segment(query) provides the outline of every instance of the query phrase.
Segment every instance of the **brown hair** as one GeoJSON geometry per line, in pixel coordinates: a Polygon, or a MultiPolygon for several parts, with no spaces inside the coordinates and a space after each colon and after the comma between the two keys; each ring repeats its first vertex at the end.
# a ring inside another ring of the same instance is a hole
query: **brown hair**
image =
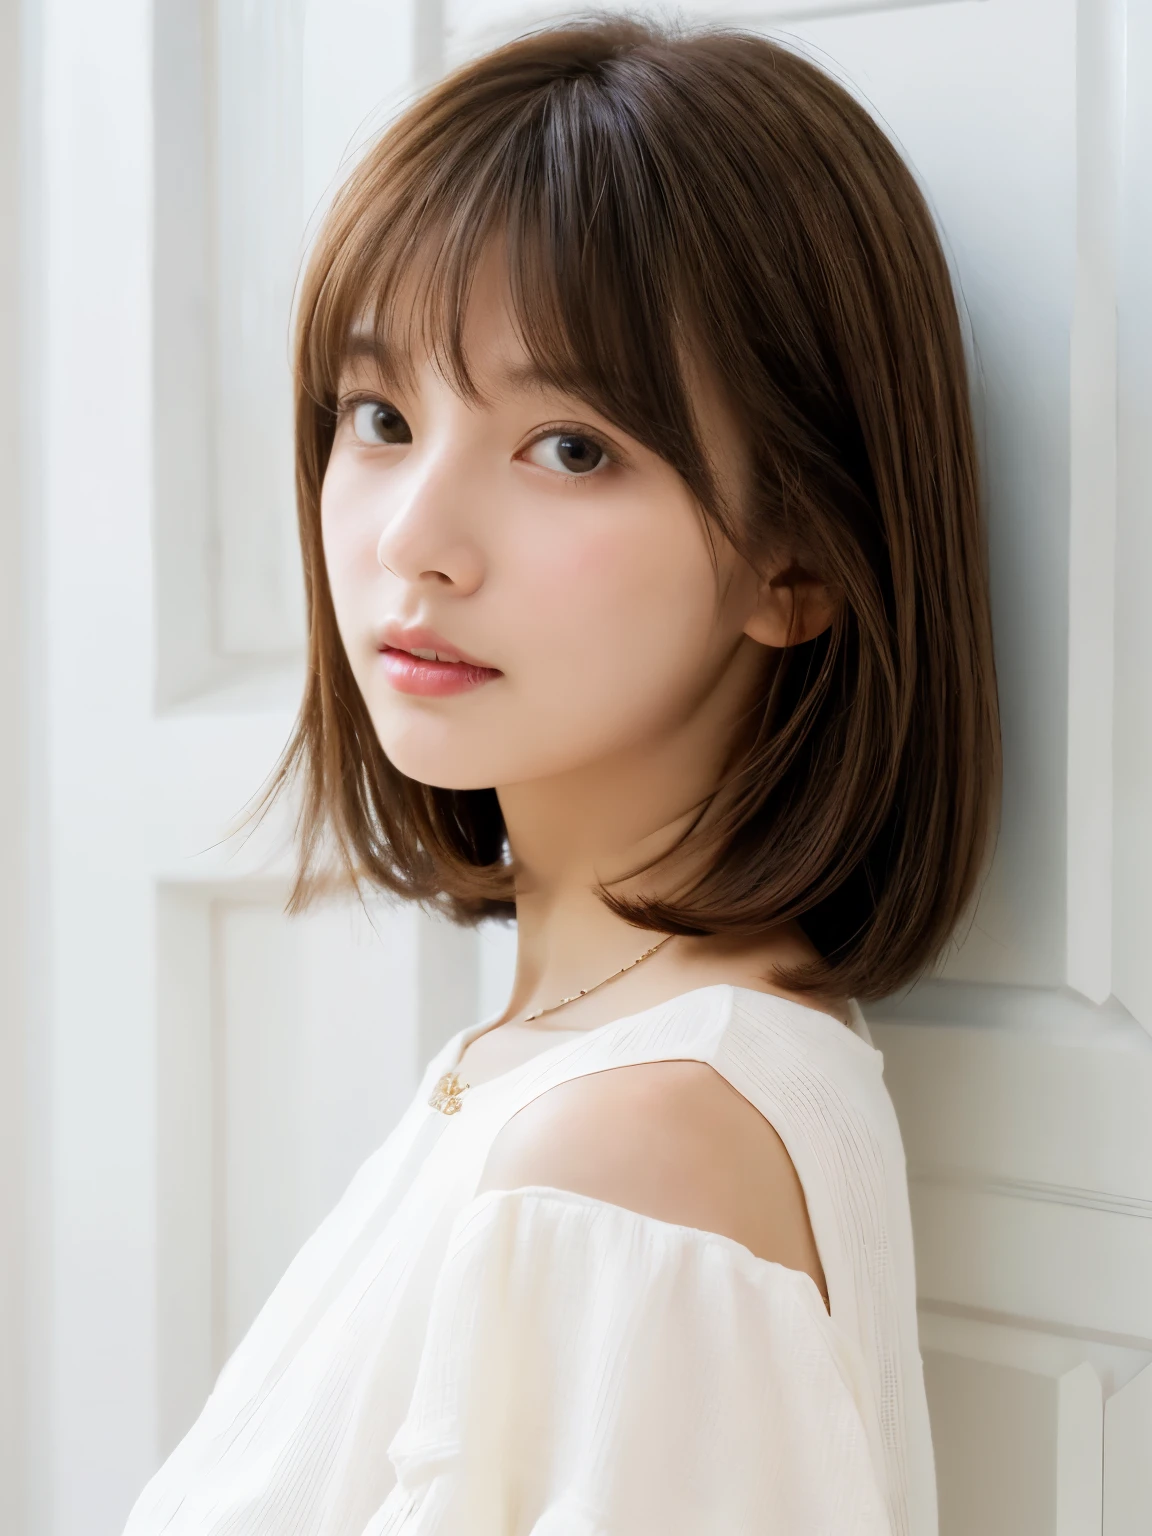
{"type": "Polygon", "coordinates": [[[766,38],[718,29],[679,31],[613,19],[536,32],[464,66],[425,95],[376,141],[336,196],[303,277],[296,335],[298,504],[308,600],[310,667],[300,716],[271,792],[302,776],[301,859],[292,907],[306,903],[327,846],[352,877],[439,909],[461,924],[514,913],[514,875],[496,791],[431,788],[400,773],[384,755],[342,649],[328,588],[319,525],[320,490],[333,439],[337,382],[352,330],[370,314],[382,352],[395,353],[402,313],[463,392],[474,391],[461,341],[469,281],[492,238],[505,242],[517,321],[537,366],[674,466],[710,517],[750,559],[784,547],[842,594],[837,620],[820,638],[783,651],[730,765],[687,836],[705,872],[678,900],[601,899],[639,927],[674,933],[753,935],[795,917],[823,958],[786,979],[796,989],[874,999],[901,987],[939,956],[980,878],[999,786],[999,743],[984,541],[962,335],[947,267],[925,202],[904,162],[865,110],[813,64],[766,38]],[[753,496],[737,517],[717,496],[690,403],[689,353],[723,381],[754,456],[753,496]]]}

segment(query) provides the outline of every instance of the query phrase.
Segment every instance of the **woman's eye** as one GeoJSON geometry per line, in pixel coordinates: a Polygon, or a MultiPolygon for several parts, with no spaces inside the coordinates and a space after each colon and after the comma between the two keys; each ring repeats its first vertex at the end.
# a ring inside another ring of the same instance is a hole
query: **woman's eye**
{"type": "Polygon", "coordinates": [[[538,440],[525,451],[524,456],[530,463],[571,476],[581,476],[589,474],[608,462],[604,449],[591,438],[575,433],[554,433],[538,440]]]}
{"type": "Polygon", "coordinates": [[[363,401],[355,405],[352,415],[352,424],[355,435],[361,442],[372,445],[409,443],[412,439],[410,428],[401,414],[392,407],[380,401],[363,401]]]}

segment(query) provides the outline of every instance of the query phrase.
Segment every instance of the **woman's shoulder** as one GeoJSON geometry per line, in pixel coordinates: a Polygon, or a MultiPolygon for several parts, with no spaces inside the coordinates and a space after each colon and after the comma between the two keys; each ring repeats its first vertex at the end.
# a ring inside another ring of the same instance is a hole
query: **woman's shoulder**
{"type": "MultiPolygon", "coordinates": [[[[807,1273],[825,1289],[812,1226],[819,1228],[828,1202],[827,1181],[832,1168],[880,1174],[900,1156],[898,1133],[874,1048],[858,1010],[848,1005],[848,1023],[827,1008],[757,986],[727,982],[699,985],[640,1012],[607,1023],[509,1078],[475,1191],[545,1187],[568,1191],[677,1226],[731,1238],[757,1256],[807,1273]]],[[[884,1198],[877,1187],[865,1203],[884,1198]]]]}
{"type": "Polygon", "coordinates": [[[666,1058],[627,1064],[566,1079],[533,1099],[504,1124],[489,1149],[477,1191],[544,1186],[574,1193],[674,1225],[731,1238],[760,1258],[809,1273],[822,1292],[825,1288],[800,1181],[783,1141],[763,1114],[707,1061],[666,1058]]]}

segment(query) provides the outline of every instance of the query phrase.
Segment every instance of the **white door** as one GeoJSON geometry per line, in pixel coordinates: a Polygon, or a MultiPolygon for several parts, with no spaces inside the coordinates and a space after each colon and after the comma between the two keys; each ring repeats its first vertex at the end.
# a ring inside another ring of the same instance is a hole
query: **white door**
{"type": "MultiPolygon", "coordinates": [[[[13,746],[2,762],[22,830],[0,875],[25,931],[0,1075],[24,1149],[25,1221],[15,1180],[0,1187],[23,1297],[0,1341],[26,1344],[1,1398],[5,1529],[41,1536],[116,1536],[136,1492],[197,1410],[217,1369],[288,1259],[410,1097],[417,1072],[446,1035],[502,1003],[512,935],[468,935],[403,909],[284,918],[285,827],[274,823],[242,847],[220,840],[283,746],[300,686],[300,601],[291,516],[286,350],[291,289],[304,243],[344,164],[411,91],[457,60],[559,10],[486,0],[24,0],[5,0],[3,25],[25,24],[20,63],[27,129],[17,161],[15,105],[0,125],[4,202],[22,275],[0,298],[0,321],[23,316],[23,352],[6,337],[0,403],[22,402],[23,666],[1,675],[13,746]]],[[[911,1170],[925,1349],[946,1536],[1134,1536],[1152,1529],[1152,708],[1152,448],[1152,8],[1140,0],[870,0],[686,6],[684,10],[789,34],[861,94],[907,152],[939,215],[972,325],[989,500],[1008,782],[997,862],[972,929],[942,978],[871,1016],[905,1134],[911,1170]]]]}

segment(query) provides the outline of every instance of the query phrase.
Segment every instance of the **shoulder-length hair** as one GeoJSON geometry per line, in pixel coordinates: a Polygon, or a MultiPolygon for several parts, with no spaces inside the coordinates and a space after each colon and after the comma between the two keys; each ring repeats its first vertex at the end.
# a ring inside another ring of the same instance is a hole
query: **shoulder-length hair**
{"type": "Polygon", "coordinates": [[[782,548],[841,594],[837,619],[818,639],[783,650],[727,769],[685,837],[704,873],[674,900],[600,898],[639,928],[671,933],[753,935],[796,918],[822,957],[786,978],[800,991],[873,999],[898,989],[940,956],[982,873],[999,789],[999,739],[984,537],[962,333],[946,262],[924,198],[891,142],[847,91],[802,57],[761,36],[610,20],[535,32],[466,65],[432,88],[375,142],[335,198],[303,275],[296,332],[297,492],[309,618],[308,680],[299,719],[270,792],[301,778],[300,862],[291,907],[306,903],[332,853],[347,876],[442,911],[460,924],[514,914],[515,870],[495,789],[432,788],[399,772],[380,747],[339,638],[323,558],[318,504],[334,433],[336,392],[350,337],[367,316],[384,354],[419,340],[464,393],[474,392],[461,339],[471,278],[492,239],[504,244],[518,326],[538,368],[668,461],[696,495],[703,515],[752,560],[782,548]],[[734,514],[718,497],[692,408],[688,366],[700,359],[722,383],[753,453],[751,503],[734,514]]]}

